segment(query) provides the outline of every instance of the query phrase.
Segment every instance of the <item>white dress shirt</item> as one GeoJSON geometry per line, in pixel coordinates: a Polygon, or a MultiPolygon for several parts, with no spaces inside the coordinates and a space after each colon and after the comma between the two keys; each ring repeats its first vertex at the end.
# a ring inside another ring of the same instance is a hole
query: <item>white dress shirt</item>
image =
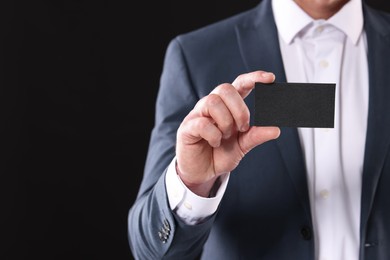
{"type": "MultiPolygon", "coordinates": [[[[359,255],[359,242],[361,185],[368,107],[368,71],[365,33],[363,29],[363,17],[361,0],[349,0],[339,12],[327,20],[314,20],[309,16],[292,0],[273,0],[272,5],[279,36],[280,47],[287,79],[288,82],[303,82],[336,83],[335,127],[331,129],[317,128],[298,128],[306,165],[308,185],[312,214],[317,260],[357,260],[359,255]]],[[[172,209],[188,224],[195,224],[215,212],[224,193],[229,179],[229,174],[224,175],[216,197],[210,198],[199,197],[186,188],[177,176],[173,159],[166,176],[166,184],[169,202],[172,209]]]]}
{"type": "Polygon", "coordinates": [[[349,0],[339,12],[327,20],[314,20],[310,17],[291,0],[273,0],[273,7],[275,19],[279,34],[280,46],[287,79],[288,82],[303,82],[336,83],[335,118],[335,127],[331,129],[311,128],[298,128],[306,164],[308,184],[315,238],[317,260],[354,260],[359,258],[360,206],[362,173],[368,109],[368,70],[365,34],[363,30],[363,17],[361,0],[349,0]]]}

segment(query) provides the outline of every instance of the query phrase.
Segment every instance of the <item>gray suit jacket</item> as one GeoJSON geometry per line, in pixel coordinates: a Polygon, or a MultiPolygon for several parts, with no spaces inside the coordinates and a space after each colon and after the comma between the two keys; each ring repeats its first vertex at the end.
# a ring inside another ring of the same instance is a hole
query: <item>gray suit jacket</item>
{"type": "MultiPolygon", "coordinates": [[[[166,168],[174,156],[176,131],[181,121],[200,98],[206,95],[218,84],[233,81],[237,75],[256,70],[274,71],[278,82],[286,81],[270,0],[263,0],[258,6],[243,13],[173,39],[167,49],[155,113],[156,117],[143,177],[138,196],[129,213],[128,224],[129,244],[136,259],[194,259],[202,252],[202,259],[270,259],[275,260],[290,259],[314,259],[314,244],[312,234],[312,223],[304,162],[296,128],[282,128],[280,137],[257,147],[249,153],[231,175],[227,189],[217,212],[201,224],[194,226],[183,224],[171,211],[168,204],[164,181],[166,168]]],[[[390,254],[390,16],[372,9],[364,5],[365,28],[368,41],[369,81],[369,114],[364,163],[361,208],[361,236],[360,259],[373,260],[390,260],[390,254]]],[[[253,94],[245,99],[249,108],[253,108],[253,94]]]]}

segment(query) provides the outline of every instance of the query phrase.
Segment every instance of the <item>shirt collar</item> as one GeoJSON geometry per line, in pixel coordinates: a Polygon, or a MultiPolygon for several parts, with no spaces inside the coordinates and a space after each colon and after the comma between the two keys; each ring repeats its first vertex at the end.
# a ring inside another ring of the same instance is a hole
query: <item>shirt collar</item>
{"type": "MultiPolygon", "coordinates": [[[[292,0],[272,0],[272,7],[275,20],[279,33],[283,40],[288,44],[290,44],[298,33],[315,20],[305,12],[292,0]]],[[[336,27],[344,32],[354,44],[356,44],[363,29],[363,17],[362,4],[361,0],[349,0],[336,14],[329,18],[326,22],[336,27]]]]}

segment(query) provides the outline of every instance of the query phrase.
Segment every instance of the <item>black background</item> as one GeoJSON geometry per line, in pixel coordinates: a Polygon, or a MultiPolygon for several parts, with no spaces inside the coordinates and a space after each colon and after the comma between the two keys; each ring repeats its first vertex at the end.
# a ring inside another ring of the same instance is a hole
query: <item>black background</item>
{"type": "MultiPolygon", "coordinates": [[[[255,6],[259,2],[254,0],[220,0],[182,1],[176,0],[148,2],[88,0],[75,1],[22,0],[18,1],[3,1],[0,5],[1,32],[0,117],[1,150],[0,173],[0,260],[49,259],[132,259],[127,240],[127,213],[135,198],[142,174],[150,134],[154,118],[154,106],[165,49],[170,39],[176,35],[202,26],[255,6]]],[[[368,4],[390,12],[390,4],[384,0],[372,1],[368,4]]]]}

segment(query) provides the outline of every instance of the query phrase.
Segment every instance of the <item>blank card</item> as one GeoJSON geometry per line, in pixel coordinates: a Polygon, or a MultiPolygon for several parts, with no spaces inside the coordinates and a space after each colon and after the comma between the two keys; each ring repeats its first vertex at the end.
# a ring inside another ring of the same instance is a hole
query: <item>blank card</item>
{"type": "Polygon", "coordinates": [[[255,83],[255,107],[254,124],[258,126],[298,127],[325,128],[334,128],[335,92],[336,84],[332,83],[279,83],[275,82],[270,84],[255,83]]]}

